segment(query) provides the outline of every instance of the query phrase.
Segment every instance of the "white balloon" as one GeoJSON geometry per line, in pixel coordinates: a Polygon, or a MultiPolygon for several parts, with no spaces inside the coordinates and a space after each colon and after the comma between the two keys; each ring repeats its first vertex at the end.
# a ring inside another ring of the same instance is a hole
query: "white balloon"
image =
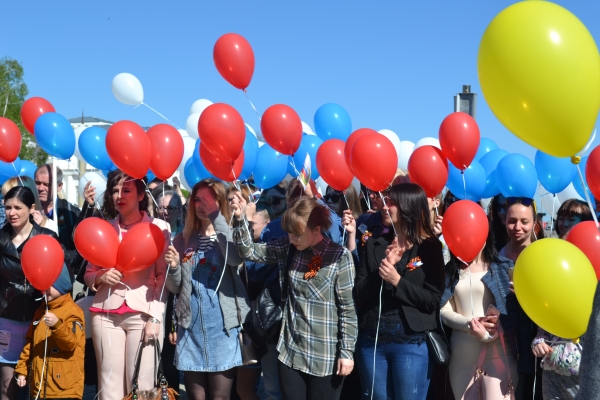
{"type": "Polygon", "coordinates": [[[183,137],[181,138],[189,137],[189,136],[186,130],[182,129],[177,129],[180,134],[183,137]]]}
{"type": "Polygon", "coordinates": [[[81,154],[79,150],[78,144],[80,135],[84,130],[88,128],[88,126],[86,126],[82,125],[74,129],[76,144],[74,154],[75,157],[80,160],[85,162],[85,161],[81,154]]]}
{"type": "Polygon", "coordinates": [[[183,137],[184,149],[184,153],[180,164],[177,170],[179,173],[180,180],[181,182],[185,181],[184,177],[185,177],[184,171],[186,163],[192,156],[195,149],[195,145],[196,141],[192,138],[185,136],[187,137],[183,137]]]}
{"type": "Polygon", "coordinates": [[[106,191],[107,179],[98,172],[86,172],[79,180],[79,184],[78,189],[79,195],[83,198],[84,189],[86,184],[91,181],[91,185],[95,188],[96,195],[95,200],[99,206],[103,206],[104,196],[104,192],[106,191]]]}
{"type": "Polygon", "coordinates": [[[426,145],[430,145],[438,148],[441,149],[441,147],[438,139],[431,137],[426,137],[421,139],[416,143],[414,148],[415,150],[420,147],[426,145]]]}
{"type": "Polygon", "coordinates": [[[398,168],[402,169],[404,172],[408,172],[408,162],[415,148],[415,143],[408,141],[400,141],[400,148],[398,158],[398,168]]]}
{"type": "Polygon", "coordinates": [[[198,113],[200,114],[209,106],[213,104],[210,100],[204,99],[200,99],[195,101],[192,105],[190,109],[190,114],[198,113]]]}
{"type": "Polygon", "coordinates": [[[302,127],[302,131],[308,135],[311,135],[316,136],[316,135],[312,129],[306,122],[302,121],[301,120],[302,127]]]}
{"type": "Polygon", "coordinates": [[[200,117],[200,113],[192,113],[194,114],[189,115],[186,121],[186,130],[190,138],[196,139],[199,137],[198,126],[199,119],[200,117]]]}
{"type": "Polygon", "coordinates": [[[401,153],[400,150],[400,146],[401,142],[398,135],[394,132],[388,129],[382,129],[377,132],[388,138],[392,143],[396,151],[398,159],[399,162],[400,160],[401,153]]]}
{"type": "Polygon", "coordinates": [[[322,178],[323,177],[320,177],[315,180],[316,188],[317,186],[317,191],[323,196],[327,195],[326,194],[327,184],[322,178]]]}
{"type": "Polygon", "coordinates": [[[259,140],[258,142],[259,148],[263,146],[264,145],[266,144],[264,142],[259,140]]]}
{"type": "Polygon", "coordinates": [[[144,96],[142,84],[134,75],[127,73],[120,73],[113,78],[112,85],[112,91],[115,97],[121,102],[128,105],[139,105],[143,103],[144,96]]]}
{"type": "Polygon", "coordinates": [[[538,196],[539,196],[545,213],[550,216],[554,219],[556,219],[558,209],[562,203],[559,199],[557,194],[555,197],[553,194],[548,192],[539,184],[537,191],[538,196]]]}
{"type": "Polygon", "coordinates": [[[559,200],[561,204],[567,200],[572,198],[580,200],[584,200],[577,192],[574,187],[572,183],[570,183],[568,187],[561,192],[557,194],[558,200],[559,200]]]}

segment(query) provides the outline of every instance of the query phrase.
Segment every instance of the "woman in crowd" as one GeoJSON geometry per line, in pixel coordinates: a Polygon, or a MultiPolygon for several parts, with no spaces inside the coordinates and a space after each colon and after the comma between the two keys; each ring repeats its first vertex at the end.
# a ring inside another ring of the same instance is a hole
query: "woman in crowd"
{"type": "Polygon", "coordinates": [[[41,302],[42,294],[31,285],[26,279],[21,266],[21,255],[24,247],[28,240],[37,235],[43,234],[49,235],[58,240],[57,235],[50,230],[41,227],[33,220],[33,214],[36,209],[35,197],[31,189],[27,187],[17,186],[9,190],[4,197],[4,203],[7,222],[0,231],[0,329],[3,333],[3,351],[0,355],[0,367],[2,383],[1,391],[2,399],[16,400],[17,390],[17,383],[14,377],[14,369],[21,353],[26,343],[26,334],[35,312],[41,302]]]}
{"type": "Polygon", "coordinates": [[[7,180],[2,186],[2,194],[4,197],[9,190],[16,186],[24,186],[29,188],[32,192],[35,198],[35,210],[32,215],[35,222],[41,227],[46,228],[58,234],[58,227],[56,223],[53,219],[49,219],[43,212],[37,188],[34,181],[29,176],[22,176],[18,177],[13,177],[7,180]]]}
{"type": "Polygon", "coordinates": [[[341,218],[343,218],[345,210],[351,210],[353,217],[358,218],[362,211],[358,194],[353,185],[350,185],[344,192],[336,190],[327,185],[326,194],[323,199],[331,210],[341,218]]]}
{"type": "Polygon", "coordinates": [[[240,321],[244,322],[249,311],[249,304],[244,285],[239,275],[238,267],[242,262],[231,240],[231,230],[227,223],[230,219],[224,183],[211,179],[205,179],[196,184],[192,190],[184,230],[175,239],[165,257],[171,268],[167,280],[167,288],[178,296],[175,311],[178,323],[177,344],[175,359],[177,369],[184,372],[184,380],[188,396],[192,399],[229,399],[237,367],[243,365],[239,339],[240,321]]]}
{"type": "MultiPolygon", "coordinates": [[[[543,370],[542,389],[544,400],[567,399],[574,399],[579,389],[579,367],[583,343],[575,344],[570,340],[554,336],[538,327],[537,335],[531,344],[533,353],[536,357],[542,358],[541,366],[543,370]]],[[[587,203],[576,199],[569,199],[562,204],[557,213],[556,233],[564,239],[568,233],[577,223],[594,220],[591,211],[587,203]]]]}
{"type": "Polygon", "coordinates": [[[308,197],[300,197],[282,216],[282,226],[289,235],[267,243],[252,243],[244,217],[247,204],[243,197],[237,196],[231,203],[235,218],[234,239],[240,253],[245,259],[277,265],[280,273],[280,281],[284,292],[283,299],[287,299],[277,349],[279,353],[279,377],[284,400],[339,399],[343,378],[351,372],[354,366],[353,355],[357,331],[356,316],[352,291],[354,280],[354,269],[350,252],[325,236],[323,232],[330,228],[331,222],[329,208],[308,197]]]}
{"type": "Polygon", "coordinates": [[[359,324],[361,329],[357,346],[357,358],[364,398],[387,399],[417,400],[426,398],[433,365],[425,341],[425,332],[437,329],[439,322],[437,316],[440,301],[444,288],[444,265],[441,244],[433,232],[426,195],[420,186],[410,183],[403,183],[391,187],[386,196],[382,219],[394,228],[378,237],[365,237],[360,248],[360,263],[357,267],[356,288],[356,298],[359,305],[359,324]]]}
{"type": "Polygon", "coordinates": [[[98,378],[100,400],[120,400],[130,392],[136,357],[141,340],[149,344],[143,348],[141,363],[142,367],[138,381],[140,390],[148,390],[154,387],[154,340],[162,340],[164,331],[162,327],[166,295],[162,293],[166,272],[165,254],[170,237],[169,228],[164,221],[151,218],[146,212],[148,201],[144,181],[131,178],[121,171],[113,171],[109,176],[105,199],[105,207],[107,201],[112,203],[117,213],[116,218],[109,221],[117,233],[120,241],[138,223],[151,223],[159,227],[165,237],[165,247],[162,255],[155,263],[144,270],[122,274],[116,269],[104,269],[89,262],[84,278],[86,285],[96,292],[90,311],[92,312],[92,333],[99,373],[98,378]]]}
{"type": "MultiPolygon", "coordinates": [[[[543,230],[538,230],[540,225],[537,219],[537,213],[534,200],[530,198],[518,197],[507,197],[505,201],[505,226],[509,241],[499,252],[500,256],[507,258],[515,263],[522,251],[534,241],[543,238],[543,230]]],[[[536,378],[536,361],[531,351],[530,344],[537,334],[537,327],[525,313],[519,313],[516,328],[517,343],[519,356],[518,365],[519,378],[516,387],[516,399],[531,399],[535,389],[535,399],[541,399],[541,385],[533,385],[536,378]]],[[[500,243],[496,239],[496,245],[500,243]]],[[[538,368],[538,375],[541,373],[538,368]]]]}
{"type": "Polygon", "coordinates": [[[443,323],[452,328],[451,345],[451,357],[449,367],[450,382],[455,399],[461,399],[472,377],[482,351],[486,351],[483,369],[488,375],[505,381],[510,377],[514,388],[517,384],[518,377],[517,366],[517,351],[514,333],[514,323],[520,310],[516,297],[510,290],[509,269],[513,267],[512,261],[499,256],[494,246],[493,231],[490,227],[485,247],[472,262],[465,264],[451,254],[451,259],[446,268],[446,288],[441,300],[441,318],[443,323]],[[498,321],[498,315],[492,316],[488,311],[492,305],[501,313],[498,321]],[[499,340],[499,330],[504,332],[504,340],[499,340]]]}
{"type": "Polygon", "coordinates": [[[168,190],[163,193],[162,191],[157,197],[156,200],[158,204],[158,218],[165,220],[169,224],[171,231],[171,238],[174,239],[176,235],[183,231],[184,224],[183,205],[180,196],[172,190],[168,190]]]}

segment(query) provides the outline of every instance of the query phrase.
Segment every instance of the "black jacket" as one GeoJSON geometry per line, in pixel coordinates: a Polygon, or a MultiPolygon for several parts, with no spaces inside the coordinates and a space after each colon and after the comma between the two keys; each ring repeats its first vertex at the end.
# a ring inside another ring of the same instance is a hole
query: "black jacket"
{"type": "MultiPolygon", "coordinates": [[[[7,223],[0,231],[0,317],[17,321],[27,321],[32,319],[35,312],[41,302],[41,293],[30,284],[26,279],[22,269],[20,252],[29,238],[17,250],[12,243],[11,238],[12,226],[7,223]]],[[[54,232],[48,229],[41,227],[34,222],[30,237],[41,234],[45,234],[53,237],[58,240],[58,238],[54,232]]]]}
{"type": "MultiPolygon", "coordinates": [[[[445,287],[445,269],[441,242],[433,237],[423,241],[417,248],[415,257],[419,257],[423,265],[412,270],[406,269],[397,287],[384,282],[383,296],[384,308],[386,301],[396,303],[401,307],[410,329],[416,332],[423,332],[429,330],[435,330],[438,326],[437,314],[439,310],[439,303],[445,287]]],[[[359,258],[360,262],[356,271],[356,280],[355,284],[356,298],[359,305],[359,317],[371,313],[378,314],[380,286],[382,281],[378,271],[381,262],[385,257],[385,252],[392,240],[391,234],[374,238],[370,238],[361,246],[359,258]]]]}
{"type": "Polygon", "coordinates": [[[64,199],[57,199],[57,211],[58,239],[62,246],[65,253],[65,263],[70,267],[70,271],[78,271],[84,259],[79,254],[74,243],[74,229],[79,221],[80,209],[70,203],[64,199]]]}

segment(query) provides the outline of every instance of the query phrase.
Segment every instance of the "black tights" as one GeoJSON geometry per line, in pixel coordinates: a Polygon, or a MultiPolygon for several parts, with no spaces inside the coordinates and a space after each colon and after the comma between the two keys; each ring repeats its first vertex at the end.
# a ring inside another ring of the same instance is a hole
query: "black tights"
{"type": "Polygon", "coordinates": [[[187,395],[190,400],[229,400],[236,371],[235,368],[221,372],[206,372],[184,371],[184,381],[187,395]]]}

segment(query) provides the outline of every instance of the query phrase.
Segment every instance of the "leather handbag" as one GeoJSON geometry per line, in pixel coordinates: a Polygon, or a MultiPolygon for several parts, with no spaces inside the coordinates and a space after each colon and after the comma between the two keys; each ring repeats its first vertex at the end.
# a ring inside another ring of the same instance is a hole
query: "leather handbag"
{"type": "Polygon", "coordinates": [[[499,378],[488,375],[483,368],[488,345],[487,343],[483,343],[475,373],[470,382],[461,400],[515,400],[514,388],[512,382],[508,360],[506,354],[506,350],[503,333],[500,330],[498,331],[502,345],[506,364],[507,379],[503,380],[499,378]]]}
{"type": "Polygon", "coordinates": [[[144,344],[140,342],[132,383],[132,391],[122,399],[125,400],[176,400],[180,398],[178,392],[173,389],[168,387],[168,383],[164,375],[161,354],[161,350],[159,340],[154,341],[155,356],[154,361],[157,367],[157,372],[155,379],[154,387],[149,390],[139,390],[138,381],[141,363],[142,352],[144,344]]]}
{"type": "Polygon", "coordinates": [[[442,327],[442,332],[436,331],[426,331],[426,342],[428,349],[429,354],[432,358],[436,364],[443,365],[447,365],[449,364],[451,352],[449,343],[444,332],[442,327]]]}

